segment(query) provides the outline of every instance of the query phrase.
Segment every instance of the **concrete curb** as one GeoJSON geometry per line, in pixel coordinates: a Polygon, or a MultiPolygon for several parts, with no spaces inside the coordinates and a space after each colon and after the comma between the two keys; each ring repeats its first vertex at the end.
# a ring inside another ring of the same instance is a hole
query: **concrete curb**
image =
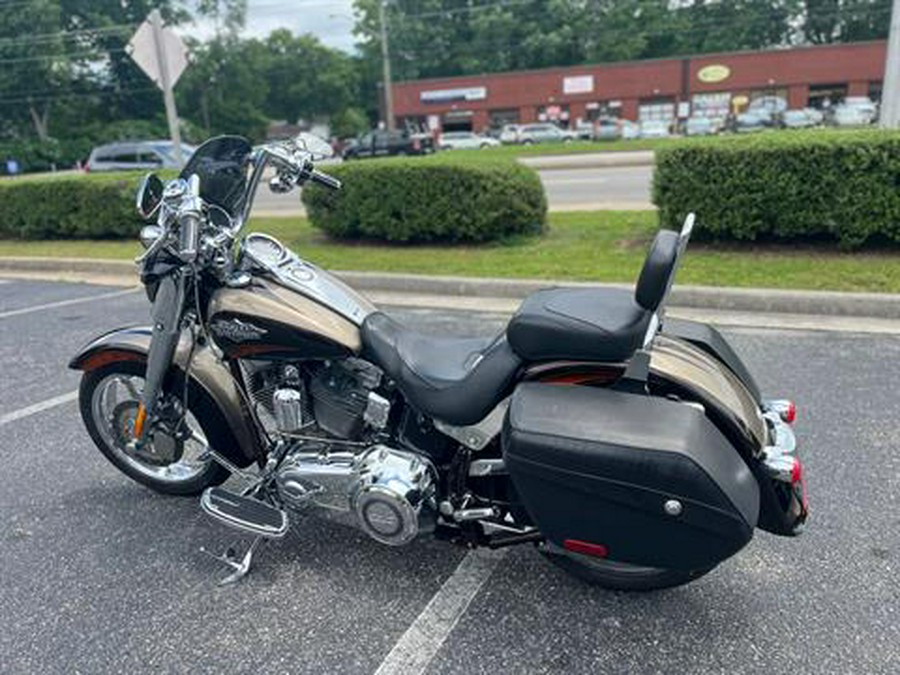
{"type": "Polygon", "coordinates": [[[655,162],[655,151],[624,151],[616,152],[578,153],[563,155],[549,155],[523,156],[516,158],[521,164],[540,171],[574,169],[625,167],[653,166],[655,162]]]}
{"type": "MultiPolygon", "coordinates": [[[[900,319],[900,294],[852,293],[821,291],[799,291],[760,289],[722,288],[678,285],[673,290],[672,305],[677,307],[740,312],[775,313],[891,319],[900,319]]],[[[360,291],[376,291],[400,294],[460,297],[521,299],[537,290],[553,286],[632,289],[632,284],[605,284],[543,280],[451,277],[350,271],[336,271],[337,275],[360,291]]],[[[92,260],[88,259],[6,257],[0,259],[0,272],[24,274],[34,277],[57,278],[62,277],[120,279],[123,286],[136,282],[137,267],[129,261],[92,260]]]]}

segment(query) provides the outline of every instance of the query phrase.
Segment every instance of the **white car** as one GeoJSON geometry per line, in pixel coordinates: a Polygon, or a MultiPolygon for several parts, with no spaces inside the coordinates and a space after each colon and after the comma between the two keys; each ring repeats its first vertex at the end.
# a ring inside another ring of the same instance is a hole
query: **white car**
{"type": "Polygon", "coordinates": [[[499,136],[499,139],[502,144],[517,144],[519,141],[519,136],[521,128],[521,125],[513,124],[504,125],[499,136]]]}
{"type": "Polygon", "coordinates": [[[835,126],[844,127],[849,127],[864,126],[870,124],[872,120],[867,111],[862,108],[856,106],[843,104],[834,108],[832,114],[832,121],[835,126]]]}
{"type": "Polygon", "coordinates": [[[442,134],[439,140],[439,149],[443,150],[460,149],[482,149],[499,146],[502,143],[496,139],[471,132],[447,132],[442,134]]]}
{"type": "Polygon", "coordinates": [[[621,138],[624,140],[632,140],[640,138],[640,125],[630,120],[622,120],[620,125],[621,129],[621,138]]]}
{"type": "Polygon", "coordinates": [[[670,126],[668,121],[658,120],[645,120],[640,123],[640,137],[646,139],[651,139],[666,138],[670,136],[670,126]]]}
{"type": "Polygon", "coordinates": [[[865,124],[871,124],[877,119],[878,113],[878,105],[868,97],[864,96],[854,96],[852,97],[847,97],[839,107],[850,107],[856,109],[865,120],[865,124]]]}

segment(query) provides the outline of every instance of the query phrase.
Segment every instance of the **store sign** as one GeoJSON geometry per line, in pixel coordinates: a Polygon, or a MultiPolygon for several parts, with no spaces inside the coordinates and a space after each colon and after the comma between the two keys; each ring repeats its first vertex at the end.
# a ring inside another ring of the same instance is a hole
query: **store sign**
{"type": "Polygon", "coordinates": [[[731,70],[728,66],[720,64],[713,64],[705,67],[699,70],[697,77],[701,82],[710,84],[722,82],[729,78],[731,74],[731,70]]]}
{"type": "Polygon", "coordinates": [[[439,90],[424,91],[420,92],[420,102],[425,103],[446,103],[464,101],[480,101],[486,99],[487,95],[487,91],[486,87],[472,87],[468,88],[462,88],[439,90]]]}
{"type": "Polygon", "coordinates": [[[581,75],[577,76],[563,77],[563,94],[577,94],[592,93],[594,90],[594,75],[581,75]]]}

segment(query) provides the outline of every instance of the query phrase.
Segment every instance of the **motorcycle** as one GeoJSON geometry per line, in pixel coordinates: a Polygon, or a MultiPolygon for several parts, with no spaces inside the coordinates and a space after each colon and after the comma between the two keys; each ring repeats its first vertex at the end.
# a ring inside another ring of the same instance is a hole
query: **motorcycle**
{"type": "Polygon", "coordinates": [[[696,218],[691,213],[681,231],[662,230],[655,236],[633,293],[617,289],[549,288],[526,298],[503,332],[492,338],[431,337],[409,329],[336,278],[262,233],[241,236],[264,172],[273,171],[269,188],[282,193],[307,184],[338,191],[342,183],[314,166],[326,153],[309,135],[254,148],[243,138],[223,135],[198,147],[179,177],[166,183],[152,173],[143,179],[137,198],[138,211],[153,223],[142,228],[141,278],[151,305],[152,326],[119,328],[92,341],[69,364],[83,372],[78,399],[84,424],[97,447],[122,473],[162,494],[200,495],[200,506],[210,517],[254,538],[243,554],[224,554],[232,583],[247,573],[259,542],[284,536],[293,521],[305,514],[318,514],[355,526],[383,545],[402,546],[427,535],[472,548],[533,544],[549,560],[582,579],[610,589],[647,590],[683,584],[698,578],[748,544],[756,528],[791,537],[801,531],[808,512],[803,471],[791,425],[796,409],[789,400],[764,400],[749,370],[715,327],[666,317],[666,303],[696,218]]]}

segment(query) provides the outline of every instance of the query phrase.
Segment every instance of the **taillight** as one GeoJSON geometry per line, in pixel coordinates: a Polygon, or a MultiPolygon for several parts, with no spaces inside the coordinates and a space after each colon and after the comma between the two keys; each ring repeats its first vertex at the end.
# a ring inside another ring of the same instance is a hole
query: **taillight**
{"type": "Polygon", "coordinates": [[[787,400],[778,400],[776,401],[771,401],[768,405],[768,409],[778,414],[781,420],[788,424],[792,424],[795,422],[797,413],[796,406],[793,401],[787,400]]]}
{"type": "Polygon", "coordinates": [[[421,149],[421,141],[418,139],[414,139],[413,142],[413,149],[417,151],[421,149]]]}
{"type": "Polygon", "coordinates": [[[608,550],[605,545],[586,542],[579,540],[568,539],[563,542],[564,549],[574,552],[600,558],[606,558],[608,554],[608,550]]]}

